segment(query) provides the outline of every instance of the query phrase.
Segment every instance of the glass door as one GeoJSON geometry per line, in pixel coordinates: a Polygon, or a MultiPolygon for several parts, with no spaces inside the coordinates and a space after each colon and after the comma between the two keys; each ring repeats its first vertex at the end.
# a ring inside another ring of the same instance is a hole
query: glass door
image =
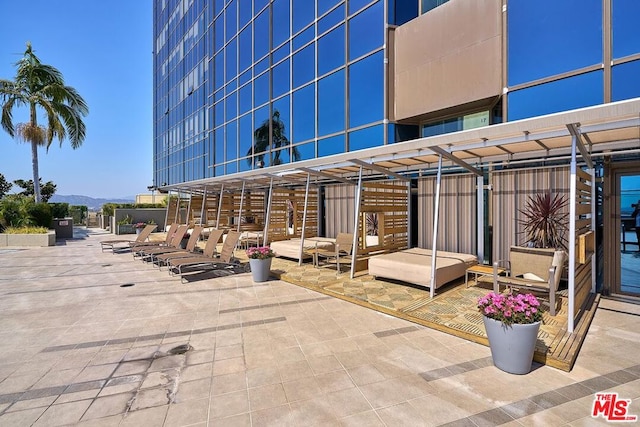
{"type": "Polygon", "coordinates": [[[633,296],[640,296],[640,174],[621,173],[617,175],[618,177],[618,185],[620,197],[620,204],[618,208],[619,211],[615,218],[620,218],[620,237],[619,276],[619,283],[615,283],[612,290],[616,293],[633,296]]]}

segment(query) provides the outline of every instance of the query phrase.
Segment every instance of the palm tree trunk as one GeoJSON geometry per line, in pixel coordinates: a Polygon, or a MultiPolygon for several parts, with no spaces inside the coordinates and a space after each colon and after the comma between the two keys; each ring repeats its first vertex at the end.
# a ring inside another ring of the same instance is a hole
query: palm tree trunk
{"type": "MultiPolygon", "coordinates": [[[[32,157],[32,163],[33,177],[34,189],[35,203],[41,203],[41,195],[39,175],[38,160],[38,143],[35,139],[31,141],[32,157]]],[[[30,107],[30,117],[31,123],[35,129],[37,126],[37,118],[35,104],[32,103],[30,107]]]]}

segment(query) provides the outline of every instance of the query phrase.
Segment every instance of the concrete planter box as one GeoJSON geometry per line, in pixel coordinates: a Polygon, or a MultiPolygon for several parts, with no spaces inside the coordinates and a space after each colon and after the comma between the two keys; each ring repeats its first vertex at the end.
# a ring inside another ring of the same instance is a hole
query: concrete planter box
{"type": "Polygon", "coordinates": [[[50,230],[45,234],[12,234],[0,233],[0,247],[5,247],[36,246],[40,247],[55,246],[56,240],[56,234],[54,230],[50,230]]]}
{"type": "Polygon", "coordinates": [[[135,234],[135,229],[133,225],[134,224],[118,224],[120,225],[116,225],[117,230],[116,234],[118,235],[127,234],[135,234]]]}

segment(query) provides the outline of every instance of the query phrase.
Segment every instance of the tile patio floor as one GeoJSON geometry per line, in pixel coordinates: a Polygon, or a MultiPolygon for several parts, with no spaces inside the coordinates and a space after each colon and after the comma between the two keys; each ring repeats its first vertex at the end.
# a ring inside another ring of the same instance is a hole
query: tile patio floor
{"type": "Polygon", "coordinates": [[[528,376],[507,375],[491,365],[489,348],[278,280],[254,284],[249,273],[184,283],[153,267],[133,260],[130,254],[101,253],[98,241],[114,237],[98,230],[77,230],[76,237],[51,248],[0,249],[0,426],[59,425],[113,426],[201,426],[322,425],[387,426],[582,425],[607,424],[603,419],[589,417],[595,391],[616,391],[621,398],[632,399],[629,412],[640,416],[640,306],[603,299],[572,372],[536,365],[528,376]],[[192,348],[184,354],[171,354],[170,349],[186,344],[192,348]]]}

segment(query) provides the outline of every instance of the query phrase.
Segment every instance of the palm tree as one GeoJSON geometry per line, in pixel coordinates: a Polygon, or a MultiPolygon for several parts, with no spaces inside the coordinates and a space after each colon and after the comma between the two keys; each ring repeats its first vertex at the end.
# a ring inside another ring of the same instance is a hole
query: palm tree
{"type": "Polygon", "coordinates": [[[27,47],[23,57],[16,63],[17,71],[14,81],[0,79],[0,99],[2,107],[1,126],[10,136],[31,144],[34,190],[36,203],[41,201],[40,179],[38,168],[38,146],[45,146],[48,150],[54,138],[58,138],[60,146],[67,135],[73,149],[80,147],[84,141],[86,129],[82,118],[88,114],[88,107],[84,100],[73,87],[65,86],[63,77],[60,71],[50,65],[42,64],[32,49],[31,43],[27,43],[27,47]],[[27,106],[29,110],[29,122],[13,124],[13,107],[27,106]],[[46,127],[38,124],[38,109],[43,110],[47,123],[46,127]]]}
{"type": "MultiPolygon", "coordinates": [[[[290,142],[286,136],[285,128],[285,124],[280,118],[280,114],[278,110],[274,110],[272,118],[264,121],[254,132],[254,145],[248,151],[246,155],[249,156],[247,160],[249,165],[264,165],[264,158],[268,149],[271,146],[275,152],[274,158],[271,165],[277,165],[283,163],[280,159],[281,151],[279,149],[290,145],[290,142]],[[271,124],[271,144],[269,137],[270,132],[269,130],[271,124]]],[[[293,147],[292,152],[293,161],[300,160],[300,154],[297,147],[293,147]]]]}

